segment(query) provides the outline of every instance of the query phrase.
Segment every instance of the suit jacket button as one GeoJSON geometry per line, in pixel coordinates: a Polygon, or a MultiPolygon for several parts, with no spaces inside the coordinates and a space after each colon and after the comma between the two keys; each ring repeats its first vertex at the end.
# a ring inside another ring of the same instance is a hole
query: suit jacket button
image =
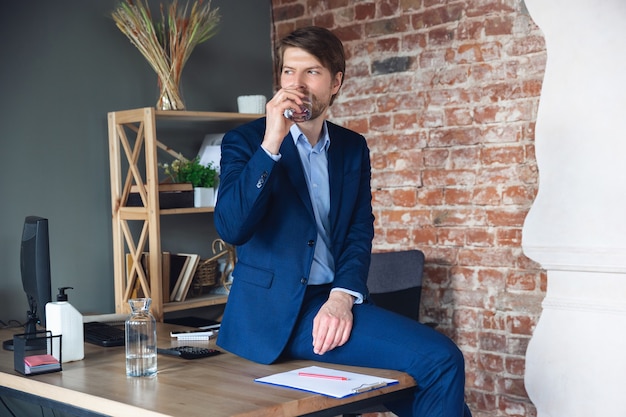
{"type": "Polygon", "coordinates": [[[301,284],[306,285],[307,283],[307,279],[305,278],[301,278],[301,284]]]}
{"type": "Polygon", "coordinates": [[[315,241],[313,240],[309,240],[307,243],[308,246],[311,247],[315,245],[315,241]]]}

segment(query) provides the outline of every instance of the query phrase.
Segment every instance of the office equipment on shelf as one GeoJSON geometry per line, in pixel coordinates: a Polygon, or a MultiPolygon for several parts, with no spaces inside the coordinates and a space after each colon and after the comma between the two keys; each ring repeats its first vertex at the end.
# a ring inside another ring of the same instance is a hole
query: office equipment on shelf
{"type": "Polygon", "coordinates": [[[121,346],[125,346],[125,330],[119,327],[113,326],[109,324],[100,322],[88,322],[84,324],[84,333],[85,341],[94,344],[106,347],[121,346]]]}

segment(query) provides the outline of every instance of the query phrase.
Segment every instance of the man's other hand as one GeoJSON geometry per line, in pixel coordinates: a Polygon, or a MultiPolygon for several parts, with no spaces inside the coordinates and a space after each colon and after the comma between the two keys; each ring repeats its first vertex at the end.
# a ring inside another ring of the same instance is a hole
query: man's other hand
{"type": "Polygon", "coordinates": [[[354,297],[347,293],[340,291],[334,291],[330,293],[329,298],[322,306],[314,319],[313,326],[313,347],[314,353],[321,355],[333,349],[346,343],[350,336],[353,324],[352,307],[354,303],[354,297]]]}

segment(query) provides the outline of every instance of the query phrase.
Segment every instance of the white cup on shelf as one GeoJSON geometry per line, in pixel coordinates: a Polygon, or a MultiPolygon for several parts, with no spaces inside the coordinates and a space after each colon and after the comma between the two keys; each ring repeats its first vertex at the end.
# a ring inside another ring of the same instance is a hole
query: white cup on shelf
{"type": "Polygon", "coordinates": [[[244,95],[237,98],[238,108],[239,113],[252,114],[265,114],[266,97],[262,95],[244,95]]]}

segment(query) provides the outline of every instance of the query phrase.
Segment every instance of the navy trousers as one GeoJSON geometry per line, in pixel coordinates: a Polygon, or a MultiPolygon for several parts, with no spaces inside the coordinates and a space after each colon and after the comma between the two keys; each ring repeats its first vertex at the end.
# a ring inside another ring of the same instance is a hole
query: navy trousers
{"type": "Polygon", "coordinates": [[[414,397],[409,400],[396,401],[385,405],[390,411],[401,417],[472,417],[464,401],[464,388],[465,382],[464,359],[459,349],[450,339],[433,329],[408,318],[386,310],[367,302],[355,305],[353,311],[354,322],[350,339],[346,344],[322,355],[318,355],[313,352],[312,339],[313,320],[322,304],[327,301],[330,285],[309,286],[297,325],[284,353],[288,357],[356,366],[391,369],[405,372],[412,376],[417,384],[414,397]]]}

